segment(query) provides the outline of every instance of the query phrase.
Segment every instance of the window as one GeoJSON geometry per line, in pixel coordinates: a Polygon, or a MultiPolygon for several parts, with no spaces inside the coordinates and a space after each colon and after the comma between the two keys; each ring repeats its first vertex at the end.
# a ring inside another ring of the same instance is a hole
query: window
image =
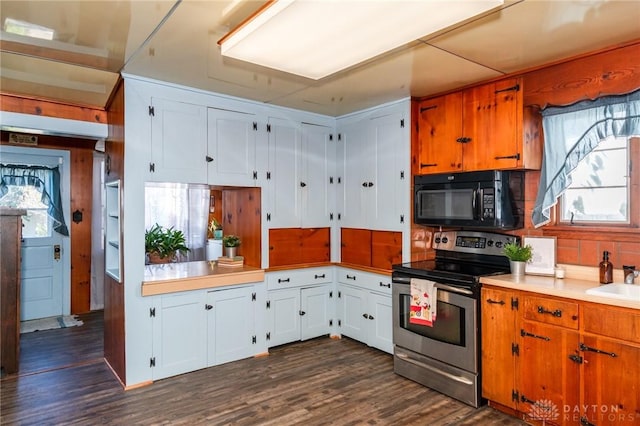
{"type": "Polygon", "coordinates": [[[571,183],[567,187],[560,200],[560,222],[574,224],[578,223],[589,224],[628,224],[630,219],[630,166],[629,147],[630,139],[625,137],[609,137],[601,142],[593,151],[586,156],[570,174],[571,183]]]}
{"type": "Polygon", "coordinates": [[[51,221],[47,213],[48,207],[42,201],[42,194],[34,186],[25,186],[7,185],[8,192],[0,198],[0,205],[6,207],[26,209],[28,214],[23,217],[23,224],[22,235],[26,238],[39,238],[51,236],[51,221]]]}

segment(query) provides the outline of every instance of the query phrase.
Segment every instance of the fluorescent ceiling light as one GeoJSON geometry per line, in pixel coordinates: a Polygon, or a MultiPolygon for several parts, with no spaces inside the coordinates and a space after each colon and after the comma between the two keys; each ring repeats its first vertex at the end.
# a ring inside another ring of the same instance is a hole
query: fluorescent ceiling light
{"type": "Polygon", "coordinates": [[[314,79],[320,79],[487,11],[503,4],[503,0],[417,0],[409,1],[375,0],[273,0],[219,41],[222,55],[314,79]]]}
{"type": "Polygon", "coordinates": [[[49,28],[24,21],[18,20],[11,18],[6,18],[4,24],[4,31],[14,34],[46,40],[53,40],[55,32],[54,30],[49,28]]]}

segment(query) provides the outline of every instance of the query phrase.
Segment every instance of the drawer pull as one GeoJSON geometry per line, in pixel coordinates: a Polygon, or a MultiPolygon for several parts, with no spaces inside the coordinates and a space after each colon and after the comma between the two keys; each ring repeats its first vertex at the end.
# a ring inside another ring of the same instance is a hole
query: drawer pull
{"type": "Polygon", "coordinates": [[[582,351],[587,351],[601,354],[608,355],[612,357],[616,357],[618,355],[614,354],[616,353],[603,351],[596,348],[594,348],[587,346],[583,343],[579,343],[579,349],[582,351]]]}
{"type": "Polygon", "coordinates": [[[523,329],[521,329],[521,336],[524,337],[531,337],[540,339],[545,341],[549,341],[551,340],[549,337],[538,335],[531,333],[527,332],[523,329]]]}
{"type": "Polygon", "coordinates": [[[546,310],[543,306],[538,306],[537,311],[541,314],[549,314],[559,318],[562,316],[562,311],[558,309],[557,309],[553,311],[546,310]]]}
{"type": "Polygon", "coordinates": [[[324,279],[325,278],[325,274],[319,275],[318,274],[314,275],[315,280],[316,279],[320,279],[320,278],[324,279]]]}
{"type": "Polygon", "coordinates": [[[280,279],[279,277],[278,282],[279,283],[285,283],[290,282],[290,278],[284,279],[280,279]]]}
{"type": "Polygon", "coordinates": [[[493,300],[491,299],[487,299],[487,303],[491,304],[495,304],[504,305],[505,303],[505,302],[501,300],[499,301],[493,300]]]}
{"type": "Polygon", "coordinates": [[[352,276],[347,274],[346,277],[346,279],[355,280],[356,280],[356,276],[354,275],[352,276]]]}
{"type": "Polygon", "coordinates": [[[390,288],[391,287],[391,283],[386,283],[386,284],[382,282],[379,282],[379,286],[382,287],[390,288]]]}

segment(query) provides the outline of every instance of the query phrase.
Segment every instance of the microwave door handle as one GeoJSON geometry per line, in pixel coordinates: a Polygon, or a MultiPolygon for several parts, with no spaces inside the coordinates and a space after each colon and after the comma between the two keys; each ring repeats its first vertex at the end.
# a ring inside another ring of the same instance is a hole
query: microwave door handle
{"type": "Polygon", "coordinates": [[[472,208],[473,220],[478,220],[479,217],[478,212],[478,197],[480,190],[478,189],[473,189],[472,196],[472,208]]]}

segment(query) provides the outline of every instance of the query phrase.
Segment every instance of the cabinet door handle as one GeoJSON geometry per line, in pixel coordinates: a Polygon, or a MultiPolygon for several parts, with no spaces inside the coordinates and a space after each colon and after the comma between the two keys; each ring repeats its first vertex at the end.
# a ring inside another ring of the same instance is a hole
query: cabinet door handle
{"type": "Polygon", "coordinates": [[[303,316],[307,313],[304,311],[300,310],[299,313],[300,316],[303,316]]]}
{"type": "Polygon", "coordinates": [[[283,283],[290,282],[290,278],[284,279],[280,279],[279,277],[278,282],[279,283],[283,283]]]}
{"type": "Polygon", "coordinates": [[[367,182],[363,182],[362,185],[362,186],[366,188],[367,186],[367,182]]]}
{"type": "Polygon", "coordinates": [[[367,185],[369,187],[373,187],[374,185],[374,183],[372,182],[368,182],[367,185]]]}
{"type": "Polygon", "coordinates": [[[323,279],[325,278],[325,274],[319,275],[317,274],[313,276],[315,277],[313,278],[317,279],[321,278],[323,279]]]}
{"type": "Polygon", "coordinates": [[[521,336],[524,337],[531,337],[540,339],[545,341],[549,341],[551,340],[549,337],[538,335],[531,333],[527,332],[523,329],[521,329],[521,336]]]}
{"type": "Polygon", "coordinates": [[[491,299],[487,299],[487,303],[491,304],[495,304],[504,305],[505,303],[505,302],[501,300],[499,301],[493,300],[491,299]]]}
{"type": "Polygon", "coordinates": [[[494,157],[495,160],[506,159],[513,159],[520,160],[520,153],[515,153],[517,154],[506,156],[498,156],[494,157]]]}
{"type": "Polygon", "coordinates": [[[579,349],[582,351],[587,351],[601,354],[608,355],[612,357],[616,357],[617,355],[616,354],[612,352],[608,352],[600,350],[599,349],[587,346],[583,343],[579,343],[579,349]]]}
{"type": "Polygon", "coordinates": [[[503,92],[512,91],[519,91],[520,89],[519,83],[515,85],[507,88],[496,90],[495,91],[496,94],[503,92]]]}
{"type": "Polygon", "coordinates": [[[543,314],[549,314],[555,317],[559,317],[558,318],[562,317],[562,311],[559,309],[557,309],[553,311],[547,310],[542,306],[538,306],[537,311],[538,313],[543,314]]]}
{"type": "Polygon", "coordinates": [[[206,160],[206,162],[212,162],[214,159],[211,157],[207,155],[205,158],[206,160]]]}
{"type": "Polygon", "coordinates": [[[308,185],[304,182],[300,182],[300,187],[304,187],[303,188],[307,186],[308,185]]]}
{"type": "Polygon", "coordinates": [[[370,319],[370,320],[374,319],[374,317],[366,313],[365,312],[362,316],[366,319],[370,319]]]}
{"type": "Polygon", "coordinates": [[[386,284],[382,282],[379,282],[379,286],[382,287],[391,288],[391,283],[386,283],[386,284]]]}
{"type": "Polygon", "coordinates": [[[419,167],[422,168],[430,167],[434,167],[438,165],[437,163],[420,163],[419,167]]]}
{"type": "Polygon", "coordinates": [[[347,274],[346,277],[346,279],[356,280],[356,276],[354,275],[355,276],[351,276],[347,274]]]}
{"type": "Polygon", "coordinates": [[[467,143],[471,142],[472,139],[468,137],[461,137],[457,139],[456,138],[456,142],[461,143],[467,143]]]}
{"type": "Polygon", "coordinates": [[[213,306],[209,304],[205,304],[205,310],[210,310],[214,307],[213,306]]]}

